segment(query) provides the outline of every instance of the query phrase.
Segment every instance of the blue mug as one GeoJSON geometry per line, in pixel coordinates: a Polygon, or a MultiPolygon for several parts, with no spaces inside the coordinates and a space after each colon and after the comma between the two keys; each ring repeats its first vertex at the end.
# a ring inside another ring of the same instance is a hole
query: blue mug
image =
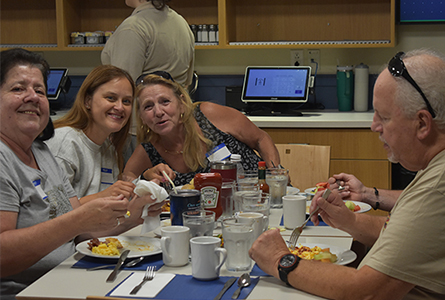
{"type": "Polygon", "coordinates": [[[197,190],[184,190],[178,189],[177,194],[173,191],[170,192],[170,205],[171,221],[171,225],[176,225],[183,226],[182,212],[187,211],[202,210],[201,201],[201,192],[197,190]]]}

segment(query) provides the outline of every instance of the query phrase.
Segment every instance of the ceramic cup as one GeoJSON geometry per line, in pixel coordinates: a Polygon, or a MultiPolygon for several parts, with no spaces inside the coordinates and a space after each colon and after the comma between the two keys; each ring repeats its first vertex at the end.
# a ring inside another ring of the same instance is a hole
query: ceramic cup
{"type": "Polygon", "coordinates": [[[163,257],[163,261],[165,265],[170,266],[183,266],[187,264],[189,259],[189,250],[190,228],[183,226],[171,226],[167,227],[161,227],[161,234],[162,235],[161,242],[161,246],[163,257]]]}
{"type": "Polygon", "coordinates": [[[267,216],[265,217],[262,213],[256,212],[236,212],[235,217],[239,223],[250,223],[252,219],[253,220],[254,220],[252,227],[253,227],[253,238],[254,242],[266,229],[265,226],[267,223],[267,216]]]}
{"type": "Polygon", "coordinates": [[[221,239],[216,237],[205,236],[190,238],[191,251],[192,269],[192,275],[195,279],[202,280],[211,280],[215,279],[219,277],[220,269],[226,260],[227,256],[227,250],[223,248],[220,248],[221,243],[221,239]]]}
{"type": "Polygon", "coordinates": [[[301,195],[287,195],[282,197],[283,201],[283,210],[284,224],[285,228],[291,230],[298,226],[302,225],[305,220],[306,216],[306,197],[301,195]]]}

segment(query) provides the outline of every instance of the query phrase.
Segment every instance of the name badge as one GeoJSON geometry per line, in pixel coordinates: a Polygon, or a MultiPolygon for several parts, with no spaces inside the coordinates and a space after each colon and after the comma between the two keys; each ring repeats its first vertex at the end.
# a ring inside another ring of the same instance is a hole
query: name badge
{"type": "Polygon", "coordinates": [[[44,200],[46,200],[48,198],[46,194],[43,190],[41,186],[41,180],[39,179],[34,181],[33,182],[33,183],[38,193],[42,198],[44,200]]]}
{"type": "Polygon", "coordinates": [[[221,161],[228,158],[231,154],[231,153],[225,144],[226,143],[223,143],[217,146],[206,154],[206,158],[207,157],[209,161],[221,161]]]}
{"type": "Polygon", "coordinates": [[[106,185],[112,185],[113,183],[113,174],[112,169],[106,168],[101,168],[101,184],[106,185]]]}

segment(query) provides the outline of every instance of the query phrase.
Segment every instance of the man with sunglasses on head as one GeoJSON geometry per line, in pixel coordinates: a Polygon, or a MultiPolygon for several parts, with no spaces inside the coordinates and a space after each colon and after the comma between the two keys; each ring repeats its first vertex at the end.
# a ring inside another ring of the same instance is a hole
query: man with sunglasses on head
{"type": "MultiPolygon", "coordinates": [[[[298,289],[331,299],[445,299],[445,115],[445,58],[442,54],[429,50],[416,50],[405,54],[399,53],[391,59],[386,69],[381,72],[375,84],[373,104],[375,111],[371,129],[379,134],[391,162],[398,162],[408,170],[417,171],[416,177],[401,193],[388,217],[383,217],[364,214],[354,214],[344,204],[336,190],[325,200],[318,194],[314,197],[310,210],[314,211],[318,205],[320,216],[331,226],[346,231],[355,239],[371,248],[357,269],[349,267],[303,260],[291,254],[278,230],[269,230],[257,239],[250,250],[250,254],[262,270],[298,289]]],[[[314,216],[311,220],[318,224],[318,217],[314,216]]]]}

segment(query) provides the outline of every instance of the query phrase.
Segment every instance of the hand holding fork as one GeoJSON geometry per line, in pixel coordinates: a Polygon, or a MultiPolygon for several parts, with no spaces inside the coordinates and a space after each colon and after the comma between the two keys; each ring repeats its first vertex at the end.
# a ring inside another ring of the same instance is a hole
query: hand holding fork
{"type": "MultiPolygon", "coordinates": [[[[290,237],[288,244],[289,248],[293,250],[295,249],[297,241],[302,232],[303,229],[314,214],[318,212],[319,208],[318,205],[316,208],[303,223],[303,224],[295,228],[294,229],[290,237]]],[[[327,189],[326,189],[323,194],[322,197],[323,199],[327,199],[327,198],[331,192],[331,190],[327,189]]]]}

